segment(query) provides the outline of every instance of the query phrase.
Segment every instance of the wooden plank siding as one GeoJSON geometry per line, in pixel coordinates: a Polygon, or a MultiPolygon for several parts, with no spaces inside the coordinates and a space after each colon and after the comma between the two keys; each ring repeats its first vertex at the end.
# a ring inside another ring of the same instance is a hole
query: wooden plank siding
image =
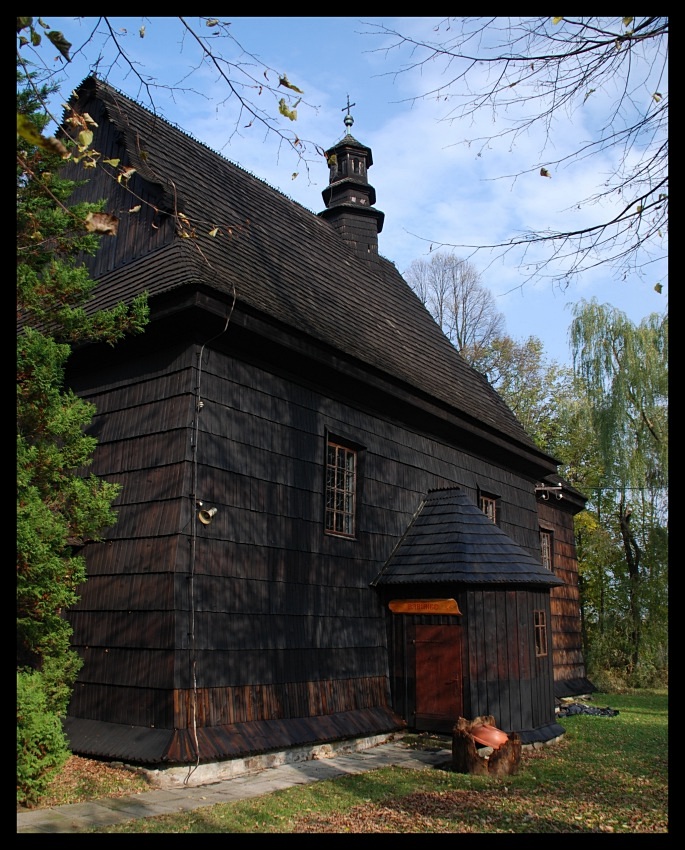
{"type": "MultiPolygon", "coordinates": [[[[481,715],[493,715],[499,727],[507,731],[537,729],[546,726],[554,715],[554,698],[551,676],[551,656],[535,658],[535,648],[533,611],[542,610],[549,614],[549,596],[547,591],[536,592],[525,589],[500,589],[450,588],[447,594],[455,597],[462,615],[388,614],[388,643],[391,665],[390,680],[394,709],[404,717],[410,719],[415,711],[415,661],[413,646],[414,631],[417,625],[459,624],[463,627],[461,687],[464,717],[471,718],[481,715]]],[[[428,588],[385,588],[385,600],[425,595],[428,588]]]]}
{"type": "MultiPolygon", "coordinates": [[[[202,701],[229,700],[224,708],[203,708],[202,716],[228,723],[262,719],[261,706],[274,699],[292,705],[285,686],[296,687],[296,703],[305,713],[359,707],[359,683],[385,681],[386,689],[363,686],[365,709],[390,691],[384,613],[370,585],[429,488],[459,485],[476,501],[479,488],[500,494],[509,534],[538,554],[537,515],[529,481],[465,450],[403,427],[374,411],[369,398],[355,404],[326,397],[299,380],[273,374],[270,363],[249,362],[217,348],[204,351],[201,379],[202,408],[197,435],[197,497],[218,509],[210,527],[196,524],[192,564],[190,524],[197,521],[190,494],[198,346],[188,346],[176,334],[165,349],[155,346],[101,366],[95,386],[87,375],[75,373],[74,386],[98,408],[92,427],[99,440],[93,472],[125,486],[116,504],[119,519],[103,545],[88,547],[89,582],[71,615],[75,647],[90,660],[69,713],[97,703],[98,681],[102,689],[102,716],[124,717],[124,709],[105,709],[104,693],[129,689],[132,704],[144,690],[140,719],[149,718],[150,690],[137,671],[156,663],[158,645],[170,648],[175,661],[157,666],[156,686],[162,709],[154,721],[172,728],[185,721],[191,679],[188,575],[193,574],[195,673],[202,701]],[[363,445],[357,540],[336,539],[322,533],[325,436],[329,430],[363,445]],[[255,702],[245,702],[246,687],[265,693],[255,702]],[[99,647],[108,647],[106,666],[98,655],[99,647]],[[299,686],[315,689],[306,699],[299,686]],[[324,696],[334,684],[335,699],[324,696]],[[249,717],[244,706],[257,706],[249,717]]],[[[473,678],[475,705],[488,705],[488,669],[501,667],[496,648],[473,678]]],[[[494,645],[501,644],[507,623],[503,613],[494,645]]]]}
{"type": "Polygon", "coordinates": [[[122,486],[114,507],[119,517],[102,542],[82,547],[89,575],[77,604],[66,614],[74,628],[73,644],[84,660],[65,722],[83,754],[145,762],[224,758],[343,737],[396,731],[416,708],[416,624],[427,665],[421,672],[423,715],[430,723],[455,696],[433,672],[454,665],[459,641],[464,712],[494,714],[504,729],[547,729],[536,740],[554,738],[551,656],[536,659],[532,612],[545,609],[550,629],[564,632],[554,644],[554,663],[571,670],[575,653],[572,530],[537,508],[535,484],[556,471],[557,461],[539,449],[489,382],[462,359],[392,263],[378,255],[367,217],[359,233],[373,238],[374,259],[360,259],[349,239],[353,209],[324,210],[344,221],[340,231],[102,82],[89,77],[74,94],[74,107],[94,117],[96,150],[135,170],[126,187],[100,167],[71,200],[90,202],[105,196],[111,213],[127,210],[130,189],[142,200],[137,216],[120,215],[118,238],[105,240],[86,264],[97,284],[88,314],[148,292],[152,318],[144,333],[110,346],[93,343],[73,351],[66,383],[96,408],[90,433],[99,440],[89,472],[122,486]],[[440,596],[449,583],[439,571],[462,546],[440,523],[444,491],[458,492],[459,509],[476,516],[478,553],[461,560],[464,578],[448,589],[463,613],[435,619],[389,614],[387,594],[440,596]],[[325,533],[326,449],[329,436],[356,453],[355,533],[346,538],[325,533]],[[418,575],[397,590],[376,581],[415,518],[430,501],[439,529],[418,575]],[[542,522],[554,524],[559,575],[572,577],[570,596],[553,590],[540,561],[539,527],[542,522]],[[497,530],[477,506],[480,492],[497,498],[497,530]],[[200,226],[189,240],[180,221],[214,222],[221,231],[214,239],[200,226]],[[207,526],[197,520],[200,506],[217,511],[207,526]]]}
{"type": "Polygon", "coordinates": [[[573,509],[568,501],[552,499],[548,501],[537,501],[541,528],[553,532],[553,561],[554,573],[564,581],[564,585],[550,590],[551,628],[554,679],[555,683],[585,679],[586,671],[582,648],[582,636],[580,615],[580,596],[578,582],[578,566],[574,534],[573,517],[578,508],[573,509]]]}
{"type": "Polygon", "coordinates": [[[283,720],[339,713],[352,709],[363,709],[387,703],[389,699],[387,676],[330,680],[317,682],[307,681],[219,688],[199,688],[195,700],[191,699],[189,691],[175,691],[174,713],[178,728],[191,728],[194,721],[202,727],[278,719],[283,720]]]}
{"type": "MultiPolygon", "coordinates": [[[[77,187],[70,201],[76,203],[83,199],[92,200],[93,196],[107,199],[106,210],[115,215],[119,219],[116,239],[101,239],[98,250],[88,261],[92,277],[96,279],[105,273],[155,251],[171,242],[174,237],[174,225],[163,191],[152,174],[139,167],[125,184],[113,179],[102,169],[93,169],[86,185],[77,187]],[[118,214],[120,210],[129,210],[132,205],[132,197],[136,197],[140,207],[135,216],[118,214]]],[[[122,165],[130,164],[125,135],[109,118],[101,101],[92,100],[89,106],[90,114],[98,127],[98,151],[108,151],[107,158],[121,160],[122,165]]]]}

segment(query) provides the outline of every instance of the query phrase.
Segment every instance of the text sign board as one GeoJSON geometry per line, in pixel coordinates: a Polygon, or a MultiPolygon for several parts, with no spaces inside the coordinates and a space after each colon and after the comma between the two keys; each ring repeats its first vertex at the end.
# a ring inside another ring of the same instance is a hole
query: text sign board
{"type": "Polygon", "coordinates": [[[389,606],[390,610],[394,613],[413,614],[461,614],[455,599],[451,598],[449,599],[402,599],[390,601],[389,606]]]}

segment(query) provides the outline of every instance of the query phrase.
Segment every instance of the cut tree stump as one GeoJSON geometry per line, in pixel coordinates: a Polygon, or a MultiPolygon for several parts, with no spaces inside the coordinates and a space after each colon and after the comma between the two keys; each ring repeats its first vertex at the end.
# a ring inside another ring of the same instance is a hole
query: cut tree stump
{"type": "Polygon", "coordinates": [[[452,738],[452,768],[454,772],[494,776],[512,775],[518,772],[521,754],[521,744],[520,737],[514,732],[507,735],[507,741],[495,749],[487,748],[489,755],[480,755],[479,746],[471,733],[472,727],[484,724],[496,726],[494,716],[481,716],[471,720],[459,717],[453,729],[452,738]]]}

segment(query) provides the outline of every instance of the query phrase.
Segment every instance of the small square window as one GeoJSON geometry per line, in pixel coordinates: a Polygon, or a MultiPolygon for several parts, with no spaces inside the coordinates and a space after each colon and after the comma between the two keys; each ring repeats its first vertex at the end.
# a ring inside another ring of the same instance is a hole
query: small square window
{"type": "Polygon", "coordinates": [[[355,522],[357,479],[357,451],[349,447],[329,439],[327,445],[325,492],[325,530],[328,534],[350,537],[355,536],[355,522]]]}
{"type": "Polygon", "coordinates": [[[481,493],[479,496],[479,507],[493,523],[497,523],[497,497],[492,496],[481,493]]]}
{"type": "Polygon", "coordinates": [[[547,628],[546,615],[544,610],[535,610],[534,615],[535,641],[535,651],[536,657],[548,656],[547,628]]]}

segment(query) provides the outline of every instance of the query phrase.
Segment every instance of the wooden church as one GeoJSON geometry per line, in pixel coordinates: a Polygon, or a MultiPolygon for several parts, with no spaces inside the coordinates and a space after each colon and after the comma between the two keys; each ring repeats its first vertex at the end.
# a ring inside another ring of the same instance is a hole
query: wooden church
{"type": "Polygon", "coordinates": [[[99,440],[90,472],[121,485],[116,522],[101,543],[83,546],[88,575],[78,603],[67,613],[83,663],[65,723],[71,749],[79,754],[149,765],[206,763],[310,745],[390,734],[405,729],[450,732],[457,718],[493,714],[501,730],[518,732],[523,742],[548,741],[564,733],[555,716],[555,696],[589,691],[581,651],[577,569],[571,522],[585,500],[557,477],[557,462],[539,449],[485,378],[464,362],[392,263],[378,253],[383,220],[367,177],[373,152],[352,136],[349,114],[341,140],[327,152],[330,171],[322,212],[314,214],[94,77],[79,86],[71,105],[97,122],[93,146],[104,160],[73,200],[107,199],[107,211],[120,219],[116,237],[105,237],[88,266],[98,283],[93,310],[149,293],[152,320],[144,334],[111,347],[90,345],[73,352],[68,384],[97,408],[91,431],[99,440]]]}

